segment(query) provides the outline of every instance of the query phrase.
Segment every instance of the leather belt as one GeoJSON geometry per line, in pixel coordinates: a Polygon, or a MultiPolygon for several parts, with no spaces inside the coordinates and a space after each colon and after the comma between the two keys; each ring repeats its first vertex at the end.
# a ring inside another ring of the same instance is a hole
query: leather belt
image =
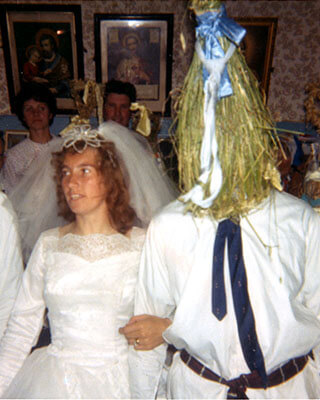
{"type": "Polygon", "coordinates": [[[181,350],[180,355],[183,362],[193,371],[203,378],[225,385],[229,387],[227,399],[248,399],[245,393],[247,388],[264,389],[278,385],[290,379],[303,370],[308,361],[308,357],[313,358],[312,352],[306,355],[292,359],[278,369],[267,376],[267,387],[264,387],[262,380],[257,371],[254,371],[249,374],[242,374],[237,378],[230,380],[225,379],[216,374],[196,359],[189,354],[186,350],[181,350]]]}

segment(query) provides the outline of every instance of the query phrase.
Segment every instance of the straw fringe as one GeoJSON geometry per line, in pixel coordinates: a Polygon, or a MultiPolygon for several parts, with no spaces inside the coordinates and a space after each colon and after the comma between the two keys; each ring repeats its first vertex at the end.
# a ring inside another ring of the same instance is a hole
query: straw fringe
{"type": "MultiPolygon", "coordinates": [[[[277,141],[273,123],[270,114],[264,105],[259,89],[257,80],[248,68],[242,52],[238,49],[228,63],[228,69],[233,88],[234,94],[218,102],[216,112],[216,131],[219,149],[219,158],[223,172],[223,185],[219,194],[210,209],[205,210],[189,201],[186,205],[186,211],[190,211],[195,215],[210,215],[216,219],[229,218],[235,219],[246,214],[270,194],[272,186],[281,190],[280,176],[276,168],[275,154],[277,147],[277,141]]],[[[176,104],[178,125],[175,135],[175,145],[177,149],[179,164],[180,189],[182,193],[188,192],[195,184],[200,173],[200,156],[201,144],[204,126],[203,115],[203,105],[204,99],[201,61],[195,53],[182,90],[176,104]]],[[[210,3],[210,11],[221,2],[213,1],[193,0],[192,9],[198,9],[201,5],[201,12],[205,11],[204,3],[210,3]]],[[[229,43],[226,38],[221,38],[221,44],[224,50],[228,49],[229,43]]],[[[205,189],[208,193],[209,184],[205,189]]]]}

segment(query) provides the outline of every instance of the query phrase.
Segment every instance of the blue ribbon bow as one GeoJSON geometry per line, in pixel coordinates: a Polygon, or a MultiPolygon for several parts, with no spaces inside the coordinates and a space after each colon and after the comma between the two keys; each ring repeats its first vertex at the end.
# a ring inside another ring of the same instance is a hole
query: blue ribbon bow
{"type": "MultiPolygon", "coordinates": [[[[225,7],[223,4],[218,12],[207,12],[197,17],[198,26],[196,29],[196,34],[197,38],[201,37],[205,39],[204,49],[204,53],[207,59],[221,58],[224,57],[224,52],[219,41],[219,37],[225,36],[238,46],[247,31],[233,20],[227,17],[225,7]]],[[[222,75],[218,95],[219,100],[220,98],[232,95],[233,92],[227,69],[226,67],[222,75]]],[[[205,68],[203,68],[203,80],[204,84],[210,75],[205,68]]]]}

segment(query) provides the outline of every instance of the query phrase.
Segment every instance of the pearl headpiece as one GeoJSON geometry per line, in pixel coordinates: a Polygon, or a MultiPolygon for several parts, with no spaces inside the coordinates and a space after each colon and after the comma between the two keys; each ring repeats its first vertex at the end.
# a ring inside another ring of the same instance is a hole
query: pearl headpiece
{"type": "Polygon", "coordinates": [[[102,146],[100,145],[108,140],[99,135],[98,131],[96,129],[92,129],[89,124],[83,124],[81,125],[76,125],[61,134],[62,138],[64,139],[63,144],[63,148],[68,148],[73,147],[76,152],[81,153],[86,150],[88,146],[96,148],[102,146]],[[76,143],[80,141],[84,142],[84,146],[79,149],[76,143]]]}

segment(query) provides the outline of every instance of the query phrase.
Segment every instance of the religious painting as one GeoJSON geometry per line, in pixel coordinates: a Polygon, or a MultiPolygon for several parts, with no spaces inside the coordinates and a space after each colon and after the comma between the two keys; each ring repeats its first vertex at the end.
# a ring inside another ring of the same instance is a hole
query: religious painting
{"type": "Polygon", "coordinates": [[[248,17],[244,18],[240,17],[236,17],[233,19],[246,29],[247,32],[241,44],[241,48],[245,56],[248,65],[258,80],[262,91],[267,99],[270,80],[270,76],[273,70],[272,63],[275,41],[277,25],[277,18],[265,17],[248,17]]]}
{"type": "Polygon", "coordinates": [[[6,151],[12,147],[28,137],[29,137],[29,132],[24,130],[7,130],[4,132],[4,136],[5,150],[6,151]]]}
{"type": "Polygon", "coordinates": [[[58,112],[63,113],[73,112],[76,108],[71,96],[70,85],[70,80],[83,78],[83,61],[81,15],[81,6],[64,6],[54,5],[46,6],[25,4],[17,5],[0,5],[1,17],[1,25],[9,93],[12,111],[15,96],[26,83],[33,82],[44,85],[54,94],[57,100],[58,112]]]}
{"type": "Polygon", "coordinates": [[[95,14],[96,76],[98,82],[105,83],[112,79],[130,82],[135,86],[137,93],[137,100],[146,105],[152,112],[164,112],[165,115],[169,115],[170,109],[169,104],[166,100],[171,89],[172,44],[173,28],[173,14],[149,15],[144,16],[138,15],[125,16],[123,15],[95,14]]]}

